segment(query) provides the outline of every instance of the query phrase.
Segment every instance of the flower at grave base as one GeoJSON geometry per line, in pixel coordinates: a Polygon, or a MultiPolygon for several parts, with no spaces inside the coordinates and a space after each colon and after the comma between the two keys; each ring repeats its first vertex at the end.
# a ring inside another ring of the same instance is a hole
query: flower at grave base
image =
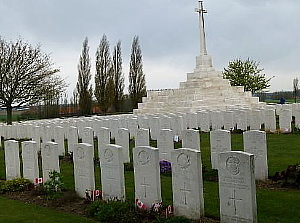
{"type": "Polygon", "coordinates": [[[171,171],[171,163],[169,161],[165,160],[160,160],[159,164],[160,166],[160,172],[163,173],[170,173],[171,171]]]}

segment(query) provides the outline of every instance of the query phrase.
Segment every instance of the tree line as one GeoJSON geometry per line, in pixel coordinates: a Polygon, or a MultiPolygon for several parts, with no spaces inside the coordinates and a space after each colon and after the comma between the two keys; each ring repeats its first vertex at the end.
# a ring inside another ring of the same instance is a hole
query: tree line
{"type": "MultiPolygon", "coordinates": [[[[119,40],[113,50],[112,55],[110,52],[110,44],[105,34],[104,34],[96,51],[95,56],[96,59],[95,64],[95,87],[93,90],[91,82],[92,77],[91,72],[91,60],[89,54],[88,38],[86,37],[83,43],[83,47],[78,64],[78,79],[75,94],[78,94],[79,107],[81,115],[88,115],[92,113],[93,103],[95,98],[97,103],[103,114],[110,112],[121,112],[123,108],[123,104],[125,99],[124,88],[125,85],[124,80],[123,66],[121,45],[121,41],[119,40]]],[[[138,103],[142,101],[142,97],[146,96],[146,87],[145,76],[143,69],[142,54],[138,36],[134,36],[131,49],[129,76],[129,86],[128,90],[131,103],[133,108],[137,108],[138,103]]]]}

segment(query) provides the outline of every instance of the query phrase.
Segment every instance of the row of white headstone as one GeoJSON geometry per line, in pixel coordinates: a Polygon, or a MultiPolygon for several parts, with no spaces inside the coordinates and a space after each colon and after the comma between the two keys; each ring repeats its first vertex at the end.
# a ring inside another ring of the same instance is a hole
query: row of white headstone
{"type": "Polygon", "coordinates": [[[263,123],[265,131],[276,132],[276,114],[279,115],[279,127],[281,132],[290,132],[292,117],[295,116],[295,126],[300,129],[300,108],[299,104],[286,104],[284,105],[268,105],[263,108],[252,110],[249,108],[243,108],[235,106],[224,111],[202,110],[195,113],[165,114],[156,114],[135,116],[126,114],[127,115],[98,116],[74,118],[45,120],[28,121],[17,123],[13,123],[13,125],[0,125],[0,135],[6,139],[15,138],[31,138],[35,140],[39,143],[40,138],[46,142],[52,139],[57,139],[54,141],[62,141],[61,138],[68,138],[68,134],[71,126],[77,127],[79,138],[83,138],[84,132],[86,127],[90,127],[95,130],[101,127],[105,127],[110,129],[111,138],[115,138],[118,133],[118,128],[124,128],[128,129],[131,137],[135,137],[139,128],[143,128],[150,129],[151,138],[156,140],[159,135],[160,129],[172,129],[175,135],[180,135],[181,131],[186,129],[199,128],[203,131],[207,132],[211,130],[223,129],[227,130],[238,129],[245,130],[249,129],[254,130],[260,130],[263,123]]]}
{"type": "MultiPolygon", "coordinates": [[[[244,151],[255,155],[256,169],[255,175],[257,180],[264,180],[268,177],[267,154],[266,132],[255,130],[245,131],[243,135],[244,147],[244,151]]],[[[219,162],[217,158],[219,153],[231,151],[231,135],[229,131],[225,130],[216,130],[210,132],[211,156],[211,164],[213,169],[216,169],[219,162]]],[[[157,141],[157,146],[159,149],[159,160],[171,160],[171,152],[174,148],[174,137],[177,137],[171,129],[160,129],[157,141]]],[[[90,144],[94,149],[94,136],[97,136],[98,148],[99,153],[102,146],[110,143],[110,130],[104,126],[94,131],[91,127],[85,127],[81,142],[90,144]]],[[[129,130],[124,128],[119,128],[115,137],[115,144],[122,146],[123,156],[124,162],[130,162],[129,151],[129,143],[130,137],[129,130]]],[[[183,148],[192,148],[200,151],[200,138],[198,130],[184,130],[181,134],[183,148]]],[[[135,146],[149,146],[150,138],[149,129],[139,128],[137,132],[135,140],[135,146]]],[[[68,152],[73,152],[75,147],[78,142],[78,128],[71,126],[67,134],[68,152]]],[[[65,147],[64,137],[64,132],[57,132],[58,137],[54,137],[54,141],[58,144],[58,155],[64,155],[66,150],[65,147]]],[[[41,147],[40,143],[40,138],[32,138],[37,143],[36,147],[39,151],[41,147]]],[[[43,138],[41,139],[46,142],[46,140],[51,141],[51,138],[43,138]]]]}
{"type": "MultiPolygon", "coordinates": [[[[226,152],[219,155],[219,185],[220,207],[221,222],[256,222],[256,198],[254,168],[254,155],[243,152],[226,152]]],[[[175,215],[182,215],[192,219],[200,219],[204,214],[204,206],[202,173],[201,154],[199,150],[187,148],[182,148],[171,151],[173,204],[175,215]]],[[[154,204],[161,201],[161,189],[159,163],[159,149],[147,146],[139,146],[134,148],[133,153],[135,192],[135,198],[145,204],[148,209],[154,204]]],[[[124,166],[122,146],[114,145],[107,144],[101,148],[99,155],[100,159],[102,194],[104,200],[125,200],[124,166]]],[[[94,190],[95,186],[93,154],[93,149],[92,145],[85,143],[78,143],[74,148],[73,155],[74,167],[75,189],[80,197],[85,197],[86,190],[94,190]]],[[[33,180],[39,176],[37,154],[36,150],[37,144],[33,141],[24,141],[22,146],[23,176],[28,179],[33,180]]],[[[46,142],[41,149],[43,177],[47,180],[49,172],[54,170],[59,171],[58,144],[53,142],[46,142]]],[[[5,144],[6,169],[11,178],[20,177],[19,150],[19,145],[17,141],[13,140],[7,140],[5,144]]]]}

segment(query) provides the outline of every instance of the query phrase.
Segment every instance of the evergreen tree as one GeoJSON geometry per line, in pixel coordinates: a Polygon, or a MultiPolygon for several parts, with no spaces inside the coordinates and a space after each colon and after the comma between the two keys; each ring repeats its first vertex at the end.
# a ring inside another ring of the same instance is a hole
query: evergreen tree
{"type": "Polygon", "coordinates": [[[293,79],[293,88],[294,102],[296,103],[297,102],[297,98],[299,89],[299,80],[297,77],[293,79]]]}
{"type": "Polygon", "coordinates": [[[133,108],[137,108],[138,107],[138,103],[142,102],[142,97],[146,96],[146,89],[145,74],[143,73],[143,69],[142,58],[141,49],[139,43],[139,37],[135,36],[133,40],[131,52],[130,66],[129,77],[129,92],[132,102],[133,108]]]}
{"type": "Polygon", "coordinates": [[[83,43],[83,47],[78,66],[78,75],[77,90],[79,97],[79,103],[80,111],[81,115],[87,115],[91,113],[92,107],[92,87],[90,83],[91,79],[91,65],[89,53],[88,38],[86,37],[83,43]]]}
{"type": "Polygon", "coordinates": [[[117,112],[120,111],[121,111],[123,102],[124,94],[124,76],[122,72],[122,62],[121,45],[121,41],[119,40],[117,44],[114,48],[113,57],[113,67],[114,87],[114,107],[117,112]]]}
{"type": "Polygon", "coordinates": [[[97,49],[96,54],[96,63],[95,86],[95,96],[101,109],[103,113],[106,113],[111,106],[113,102],[113,96],[111,95],[114,95],[113,90],[112,83],[113,85],[113,72],[112,63],[109,50],[109,43],[105,34],[104,34],[97,49]]]}

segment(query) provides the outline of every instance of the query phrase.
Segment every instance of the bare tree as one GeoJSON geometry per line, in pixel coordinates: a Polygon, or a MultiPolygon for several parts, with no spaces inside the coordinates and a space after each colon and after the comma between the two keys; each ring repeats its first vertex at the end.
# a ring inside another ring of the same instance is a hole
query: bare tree
{"type": "Polygon", "coordinates": [[[297,102],[297,98],[299,87],[299,80],[297,77],[293,79],[293,92],[295,104],[297,102]]]}
{"type": "Polygon", "coordinates": [[[83,43],[83,47],[78,66],[78,79],[76,87],[77,87],[77,91],[79,95],[79,100],[80,114],[83,115],[87,115],[91,113],[92,105],[92,87],[90,83],[91,79],[91,65],[89,53],[88,38],[86,37],[83,43]]]}
{"type": "Polygon", "coordinates": [[[104,34],[97,49],[96,54],[96,64],[95,85],[95,89],[94,93],[100,107],[103,113],[106,113],[111,106],[113,102],[112,99],[112,95],[114,95],[112,86],[113,80],[113,72],[111,59],[109,49],[109,43],[105,34],[104,34]]]}
{"type": "Polygon", "coordinates": [[[113,57],[113,64],[112,62],[113,67],[114,87],[114,107],[116,111],[120,111],[122,107],[123,100],[124,94],[124,76],[122,72],[122,62],[121,45],[121,41],[119,40],[117,44],[114,48],[113,57]]]}
{"type": "Polygon", "coordinates": [[[55,97],[64,91],[66,85],[63,79],[57,75],[58,69],[54,69],[49,55],[42,52],[40,46],[40,45],[34,47],[20,38],[15,42],[8,42],[0,36],[0,104],[6,107],[7,111],[7,124],[12,124],[12,111],[13,107],[17,107],[26,104],[33,104],[50,96],[55,97]]]}
{"type": "Polygon", "coordinates": [[[145,75],[143,72],[142,54],[139,42],[139,37],[135,36],[133,40],[131,52],[130,66],[129,77],[129,93],[132,100],[133,108],[137,108],[139,102],[142,102],[142,97],[146,96],[146,86],[145,75]]]}

